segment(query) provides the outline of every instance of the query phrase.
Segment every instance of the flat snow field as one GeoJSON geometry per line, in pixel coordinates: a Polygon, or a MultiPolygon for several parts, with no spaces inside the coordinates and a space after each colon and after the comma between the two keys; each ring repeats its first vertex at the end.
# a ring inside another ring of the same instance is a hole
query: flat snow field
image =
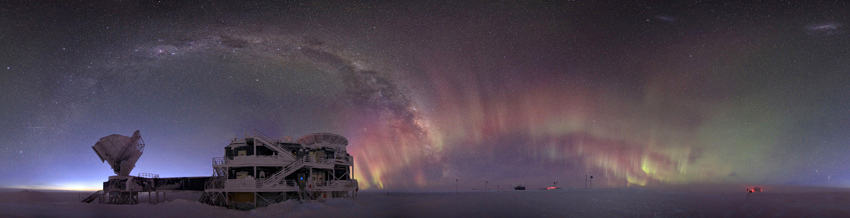
{"type": "Polygon", "coordinates": [[[0,217],[311,217],[536,217],[850,217],[850,193],[845,189],[824,189],[784,192],[776,190],[753,194],[747,199],[745,188],[739,192],[697,191],[671,191],[636,189],[562,189],[550,191],[539,190],[516,191],[512,190],[492,191],[442,192],[360,192],[358,197],[353,201],[349,199],[330,199],[324,202],[305,202],[289,201],[249,211],[239,211],[197,203],[198,194],[180,193],[169,193],[166,202],[154,205],[147,203],[147,194],[140,194],[140,205],[114,205],[80,203],[77,199],[86,197],[91,192],[64,192],[8,190],[0,192],[0,217]]]}

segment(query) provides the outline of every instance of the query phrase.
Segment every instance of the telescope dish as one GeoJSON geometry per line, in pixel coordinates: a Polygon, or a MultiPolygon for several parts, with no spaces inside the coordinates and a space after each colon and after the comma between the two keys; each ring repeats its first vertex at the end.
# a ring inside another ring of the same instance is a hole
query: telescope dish
{"type": "Polygon", "coordinates": [[[130,173],[143,152],[145,145],[140,135],[140,131],[136,130],[131,137],[115,134],[103,137],[92,147],[102,161],[103,162],[109,161],[108,162],[117,176],[129,176],[130,173]]]}
{"type": "Polygon", "coordinates": [[[314,133],[302,137],[298,139],[299,144],[309,148],[324,147],[328,147],[340,150],[344,150],[348,144],[348,140],[343,136],[331,133],[314,133]]]}

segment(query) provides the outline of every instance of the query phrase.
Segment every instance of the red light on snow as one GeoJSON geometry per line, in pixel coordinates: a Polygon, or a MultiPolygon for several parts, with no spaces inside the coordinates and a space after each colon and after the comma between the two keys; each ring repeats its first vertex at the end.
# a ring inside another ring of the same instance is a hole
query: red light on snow
{"type": "Polygon", "coordinates": [[[557,189],[557,187],[548,187],[547,190],[550,190],[557,189]]]}
{"type": "Polygon", "coordinates": [[[746,191],[747,190],[749,192],[763,192],[764,190],[763,188],[759,187],[747,187],[746,191]]]}

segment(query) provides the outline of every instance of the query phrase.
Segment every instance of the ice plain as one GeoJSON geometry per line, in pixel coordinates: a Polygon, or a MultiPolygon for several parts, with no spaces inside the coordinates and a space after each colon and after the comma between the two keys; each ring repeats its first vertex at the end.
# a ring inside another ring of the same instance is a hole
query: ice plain
{"type": "Polygon", "coordinates": [[[355,199],[329,199],[323,202],[313,201],[308,202],[288,201],[248,211],[241,211],[206,205],[196,202],[200,194],[188,193],[170,193],[158,204],[149,204],[146,193],[140,195],[140,205],[124,205],[90,204],[78,202],[80,198],[84,198],[91,192],[8,190],[0,191],[0,217],[442,217],[675,217],[850,217],[850,190],[837,188],[767,187],[764,192],[751,194],[748,198],[743,186],[739,191],[729,187],[709,188],[655,189],[631,188],[532,190],[519,191],[513,190],[421,192],[407,191],[361,191],[355,199]]]}

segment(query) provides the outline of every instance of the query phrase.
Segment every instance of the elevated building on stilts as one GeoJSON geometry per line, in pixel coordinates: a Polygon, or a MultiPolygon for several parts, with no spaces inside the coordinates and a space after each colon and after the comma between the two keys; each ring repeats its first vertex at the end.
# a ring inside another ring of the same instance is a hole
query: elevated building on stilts
{"type": "Polygon", "coordinates": [[[296,140],[288,138],[274,139],[254,131],[255,135],[241,139],[234,139],[225,149],[223,157],[212,158],[212,166],[215,172],[207,183],[200,202],[240,209],[250,209],[288,200],[323,200],[329,198],[352,197],[358,188],[357,181],[351,178],[354,158],[346,152],[348,141],[344,136],[328,133],[318,133],[306,135],[296,140]]]}
{"type": "Polygon", "coordinates": [[[90,203],[96,200],[101,203],[118,204],[139,204],[139,193],[148,192],[148,199],[152,202],[151,193],[156,194],[157,203],[161,192],[164,197],[166,192],[201,192],[200,202],[208,204],[246,210],[289,200],[315,200],[322,201],[328,198],[351,198],[359,188],[356,180],[352,178],[354,158],[347,153],[348,140],[340,135],[328,133],[317,133],[304,136],[296,140],[287,137],[275,139],[255,131],[241,139],[234,139],[224,149],[224,156],[212,158],[213,175],[209,177],[183,177],[161,178],[155,174],[142,173],[137,176],[128,175],[143,152],[145,145],[138,130],[131,136],[111,135],[100,139],[93,148],[103,162],[108,162],[116,174],[103,183],[103,190],[95,192],[82,202],[90,203]]]}

